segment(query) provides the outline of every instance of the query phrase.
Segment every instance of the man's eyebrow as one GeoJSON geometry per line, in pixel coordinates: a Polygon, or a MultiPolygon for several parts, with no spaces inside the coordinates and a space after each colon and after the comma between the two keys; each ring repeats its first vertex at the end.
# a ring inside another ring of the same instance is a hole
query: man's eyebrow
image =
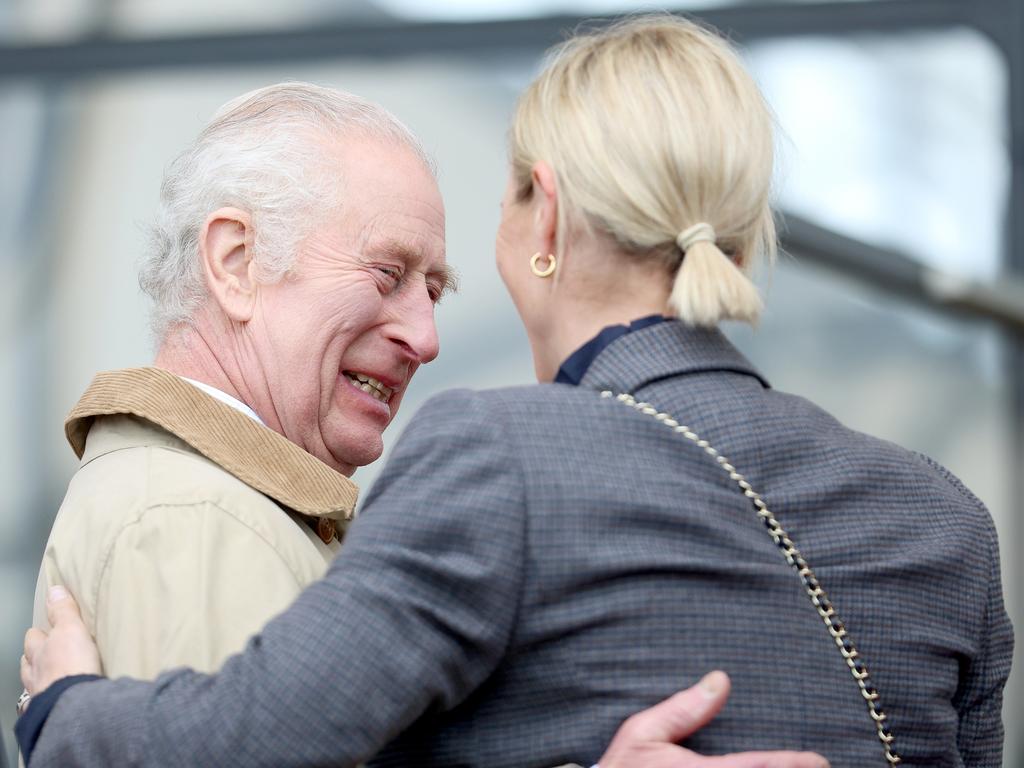
{"type": "MultiPolygon", "coordinates": [[[[457,292],[459,287],[459,280],[457,270],[449,265],[445,264],[437,269],[428,270],[427,277],[434,280],[439,280],[441,284],[441,290],[438,298],[457,292]]],[[[396,240],[389,240],[379,245],[379,251],[391,257],[405,261],[407,264],[414,263],[420,260],[421,256],[417,251],[396,240]]]]}
{"type": "Polygon", "coordinates": [[[428,276],[436,276],[441,278],[442,284],[441,291],[439,295],[439,299],[447,295],[457,293],[459,289],[459,277],[456,269],[446,263],[442,268],[431,272],[428,276]]]}

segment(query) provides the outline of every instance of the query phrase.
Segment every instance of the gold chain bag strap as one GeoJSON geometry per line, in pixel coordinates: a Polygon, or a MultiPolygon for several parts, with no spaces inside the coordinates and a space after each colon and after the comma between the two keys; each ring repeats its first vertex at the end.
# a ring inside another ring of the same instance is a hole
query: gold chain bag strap
{"type": "Polygon", "coordinates": [[[603,398],[614,398],[619,402],[655,419],[695,444],[718,463],[752,503],[758,516],[765,525],[770,536],[799,576],[811,601],[833,639],[867,703],[868,711],[883,747],[887,761],[893,767],[902,762],[893,749],[894,736],[886,725],[886,716],[881,707],[879,693],[871,681],[867,669],[826,593],[808,564],[761,497],[727,459],[689,428],[645,402],[639,402],[630,394],[614,394],[610,391],[602,391],[603,398]]]}

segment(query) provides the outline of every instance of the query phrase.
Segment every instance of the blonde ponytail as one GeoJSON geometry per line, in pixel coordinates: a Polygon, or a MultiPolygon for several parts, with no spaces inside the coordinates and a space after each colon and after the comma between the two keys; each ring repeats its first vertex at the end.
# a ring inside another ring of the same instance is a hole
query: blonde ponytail
{"type": "Polygon", "coordinates": [[[510,157],[513,175],[521,200],[530,197],[533,165],[542,160],[556,170],[559,193],[559,239],[578,222],[611,236],[625,257],[650,262],[652,279],[664,280],[665,269],[676,275],[668,307],[685,322],[708,327],[727,319],[755,322],[762,307],[758,292],[746,273],[761,261],[771,261],[777,248],[770,199],[774,151],[773,118],[757,86],[728,42],[707,28],[665,13],[631,18],[606,28],[574,37],[556,50],[544,70],[519,98],[510,133],[510,157]],[[700,222],[679,233],[678,226],[688,222],[700,222]]]}
{"type": "Polygon", "coordinates": [[[681,265],[676,273],[669,301],[670,311],[690,325],[711,327],[723,320],[735,320],[756,323],[762,308],[762,303],[756,287],[746,274],[712,241],[700,240],[689,246],[684,253],[681,265]]]}

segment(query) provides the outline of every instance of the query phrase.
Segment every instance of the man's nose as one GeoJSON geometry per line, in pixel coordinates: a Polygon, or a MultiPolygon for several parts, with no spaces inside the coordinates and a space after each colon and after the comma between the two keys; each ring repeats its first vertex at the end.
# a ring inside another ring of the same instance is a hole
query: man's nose
{"type": "Polygon", "coordinates": [[[439,353],[439,340],[435,320],[434,303],[426,291],[417,292],[404,302],[399,310],[400,314],[394,326],[394,331],[391,337],[393,341],[401,346],[407,354],[419,364],[429,363],[435,359],[439,353]]]}

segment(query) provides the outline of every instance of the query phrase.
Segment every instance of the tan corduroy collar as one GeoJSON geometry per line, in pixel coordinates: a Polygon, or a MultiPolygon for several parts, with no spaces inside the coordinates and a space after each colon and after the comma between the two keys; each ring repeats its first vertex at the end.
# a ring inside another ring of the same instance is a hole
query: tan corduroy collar
{"type": "Polygon", "coordinates": [[[169,372],[148,367],[99,373],[65,420],[65,432],[69,442],[80,459],[84,451],[87,435],[95,417],[116,414],[131,414],[153,423],[179,438],[241,481],[292,510],[307,515],[341,521],[353,518],[359,489],[350,479],[334,470],[281,435],[169,372]]]}

